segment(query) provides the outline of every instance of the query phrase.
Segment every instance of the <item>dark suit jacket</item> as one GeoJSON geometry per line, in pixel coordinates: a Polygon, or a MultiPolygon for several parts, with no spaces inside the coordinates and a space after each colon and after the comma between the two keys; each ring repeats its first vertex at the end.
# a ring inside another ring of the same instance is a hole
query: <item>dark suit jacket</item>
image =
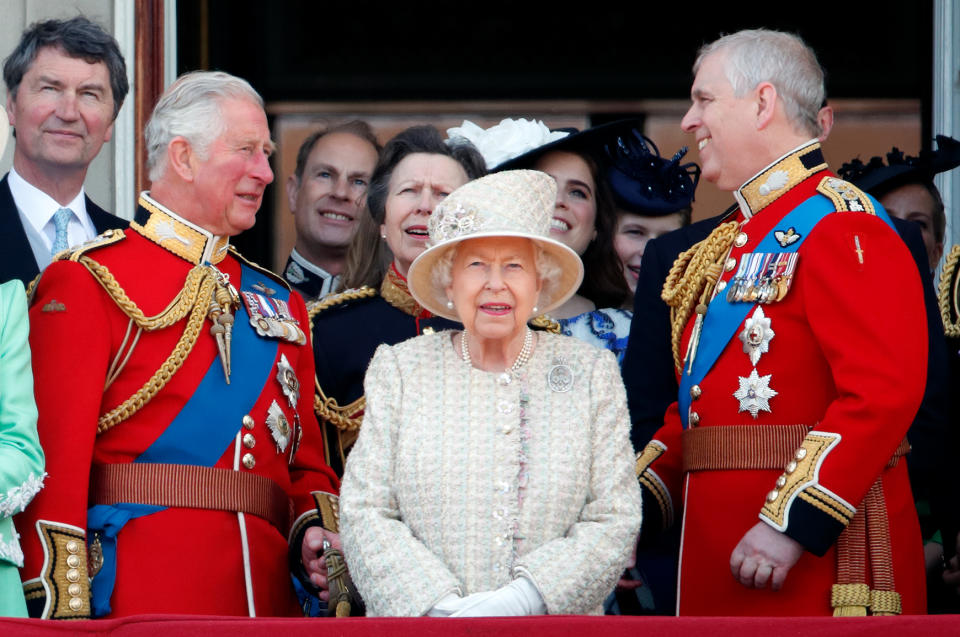
{"type": "MultiPolygon", "coordinates": [[[[678,392],[670,341],[669,308],[659,295],[671,266],[679,254],[703,239],[728,216],[736,213],[733,207],[721,215],[700,221],[650,241],[645,248],[635,298],[634,313],[628,345],[622,367],[632,424],[632,441],[636,450],[642,450],[663,423],[664,414],[669,405],[677,400],[678,392]]],[[[936,494],[946,472],[947,452],[949,448],[948,401],[949,370],[943,327],[925,249],[919,229],[915,223],[892,218],[895,227],[913,255],[923,283],[926,307],[929,351],[926,391],[921,406],[908,434],[912,449],[907,461],[915,499],[933,499],[934,513],[943,519],[942,498],[936,494]]],[[[945,522],[945,532],[955,535],[954,522],[945,522]]]]}
{"type": "MultiPolygon", "coordinates": [[[[0,283],[19,278],[26,287],[39,273],[39,267],[36,261],[13,198],[8,181],[8,176],[4,175],[0,183],[0,233],[3,248],[0,252],[0,283]]],[[[87,196],[86,201],[87,211],[98,233],[115,228],[127,228],[129,222],[103,210],[87,196]]]]}

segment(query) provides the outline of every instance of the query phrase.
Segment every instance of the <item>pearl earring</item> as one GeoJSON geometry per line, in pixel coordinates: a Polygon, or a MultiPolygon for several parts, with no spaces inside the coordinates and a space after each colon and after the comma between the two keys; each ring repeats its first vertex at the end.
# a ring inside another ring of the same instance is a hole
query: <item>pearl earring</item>
{"type": "Polygon", "coordinates": [[[539,313],[539,309],[538,306],[533,306],[532,311],[535,315],[539,313]]]}
{"type": "Polygon", "coordinates": [[[448,300],[446,303],[446,307],[451,310],[454,309],[454,304],[452,300],[448,300]]]}

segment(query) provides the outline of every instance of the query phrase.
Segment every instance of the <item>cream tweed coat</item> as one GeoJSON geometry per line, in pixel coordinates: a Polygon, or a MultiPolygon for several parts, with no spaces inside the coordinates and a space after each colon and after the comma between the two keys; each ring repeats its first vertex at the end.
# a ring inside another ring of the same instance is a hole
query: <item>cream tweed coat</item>
{"type": "Polygon", "coordinates": [[[462,361],[447,331],[378,348],[365,377],[366,410],[359,438],[349,457],[341,490],[341,527],[346,560],[370,615],[421,616],[448,593],[466,594],[497,589],[521,574],[528,577],[540,592],[550,614],[599,613],[626,562],[640,526],[641,507],[623,385],[613,354],[568,337],[540,332],[532,359],[514,375],[483,372],[462,361]],[[560,364],[573,373],[573,386],[566,392],[552,390],[547,376],[560,364]]]}

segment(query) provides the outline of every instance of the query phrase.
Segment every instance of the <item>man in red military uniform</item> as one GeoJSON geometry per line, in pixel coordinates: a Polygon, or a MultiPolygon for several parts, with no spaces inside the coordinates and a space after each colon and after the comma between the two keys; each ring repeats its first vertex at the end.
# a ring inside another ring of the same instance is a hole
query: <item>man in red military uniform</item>
{"type": "Polygon", "coordinates": [[[638,478],[645,489],[645,531],[683,512],[678,613],[685,615],[851,615],[925,612],[924,577],[919,530],[902,455],[909,449],[904,437],[924,392],[927,342],[921,282],[910,255],[877,202],[828,171],[818,144],[817,112],[824,98],[823,75],[813,52],[796,36],[757,29],[727,36],[701,49],[683,130],[696,135],[705,177],[735,194],[740,211],[679,258],[664,286],[664,298],[672,308],[674,358],[680,378],[679,400],[666,413],[664,426],[637,459],[638,478]]]}
{"type": "Polygon", "coordinates": [[[196,73],[183,76],[159,100],[146,130],[152,188],[138,201],[146,222],[105,234],[51,265],[40,279],[31,308],[31,333],[40,437],[48,458],[47,489],[17,521],[23,540],[25,593],[33,615],[49,618],[78,618],[160,612],[221,615],[300,615],[290,576],[291,571],[308,587],[326,587],[326,567],[319,555],[326,543],[339,544],[335,531],[337,478],[326,465],[312,409],[313,362],[305,304],[280,278],[248,262],[229,247],[229,237],[251,227],[272,173],[267,160],[273,148],[261,98],[245,81],[222,73],[196,73]]]}

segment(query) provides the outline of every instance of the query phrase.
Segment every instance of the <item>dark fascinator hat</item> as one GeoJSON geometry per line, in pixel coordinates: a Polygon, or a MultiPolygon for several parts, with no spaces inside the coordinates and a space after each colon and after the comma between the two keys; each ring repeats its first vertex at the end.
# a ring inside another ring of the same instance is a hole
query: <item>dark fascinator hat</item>
{"type": "Polygon", "coordinates": [[[483,129],[469,121],[464,121],[462,126],[446,130],[451,142],[457,138],[463,138],[471,142],[483,156],[490,172],[530,168],[544,155],[553,151],[566,151],[585,154],[603,163],[603,148],[607,140],[623,135],[642,124],[642,120],[635,118],[624,119],[581,130],[570,128],[550,129],[541,121],[509,118],[492,127],[483,129]]]}
{"type": "Polygon", "coordinates": [[[689,149],[682,147],[670,160],[662,157],[653,141],[644,136],[634,128],[627,133],[617,137],[614,143],[606,146],[608,165],[606,172],[607,180],[618,208],[646,216],[661,216],[678,212],[690,206],[700,177],[700,167],[695,163],[679,164],[689,149]]]}
{"type": "Polygon", "coordinates": [[[903,184],[919,182],[932,183],[934,175],[960,166],[960,142],[948,136],[936,135],[937,150],[922,150],[918,156],[907,156],[895,146],[886,156],[886,165],[882,157],[874,156],[866,163],[856,158],[842,165],[838,172],[840,177],[876,197],[882,196],[903,184]]]}

